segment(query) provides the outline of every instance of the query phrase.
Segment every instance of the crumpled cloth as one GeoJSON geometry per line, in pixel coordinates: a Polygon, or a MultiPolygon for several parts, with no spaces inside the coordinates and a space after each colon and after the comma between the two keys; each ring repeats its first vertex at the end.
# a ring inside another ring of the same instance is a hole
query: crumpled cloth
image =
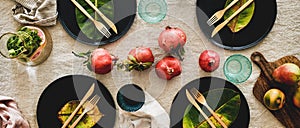
{"type": "Polygon", "coordinates": [[[58,16],[56,0],[13,0],[18,3],[12,8],[12,10],[14,19],[22,24],[27,24],[41,26],[51,26],[56,25],[57,16],[58,16]]]}
{"type": "Polygon", "coordinates": [[[170,126],[170,119],[168,114],[162,107],[151,95],[146,92],[145,93],[145,103],[138,111],[134,112],[128,112],[120,109],[119,120],[119,128],[169,128],[170,126]]]}
{"type": "Polygon", "coordinates": [[[0,127],[3,128],[30,128],[29,124],[26,119],[23,118],[21,113],[18,109],[17,104],[14,100],[13,98],[5,96],[1,96],[0,94],[0,127]]]}

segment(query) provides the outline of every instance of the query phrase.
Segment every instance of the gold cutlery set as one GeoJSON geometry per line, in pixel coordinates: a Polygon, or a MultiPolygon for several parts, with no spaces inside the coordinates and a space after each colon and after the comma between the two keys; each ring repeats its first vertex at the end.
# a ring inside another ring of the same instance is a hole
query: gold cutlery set
{"type": "MultiPolygon", "coordinates": [[[[76,0],[71,0],[71,1],[83,14],[93,22],[98,31],[102,33],[106,38],[108,38],[112,35],[111,34],[107,28],[100,22],[96,20],[91,16],[90,15],[76,0]]],[[[112,29],[117,35],[117,32],[118,34],[117,29],[114,23],[105,16],[90,0],[85,0],[96,12],[97,14],[101,16],[101,17],[112,29]]]]}
{"type": "Polygon", "coordinates": [[[80,115],[74,122],[70,127],[71,128],[77,127],[76,126],[84,115],[88,112],[92,110],[97,104],[100,98],[98,95],[93,96],[89,101],[88,99],[92,94],[94,90],[95,84],[92,84],[92,85],[81,100],[79,104],[71,114],[61,128],[66,128],[74,117],[75,115],[78,111],[83,105],[85,106],[82,113],[80,115]]]}
{"type": "Polygon", "coordinates": [[[197,103],[198,102],[207,108],[214,118],[221,124],[223,128],[227,128],[227,126],[214,111],[210,107],[207,103],[205,98],[196,88],[192,88],[191,90],[190,88],[190,92],[186,89],[186,95],[189,101],[200,113],[205,119],[212,128],[216,128],[216,127],[208,117],[203,111],[197,103]],[[190,94],[191,91],[192,95],[190,94]]]}
{"type": "MultiPolygon", "coordinates": [[[[76,7],[88,18],[92,21],[97,29],[107,38],[108,38],[112,35],[111,34],[107,28],[100,22],[96,20],[92,17],[89,14],[76,0],[71,0],[76,7]]],[[[249,0],[244,4],[228,18],[216,27],[213,31],[211,35],[211,37],[213,37],[227,24],[237,15],[242,11],[255,0],[249,0]]],[[[211,26],[221,19],[226,11],[239,1],[240,0],[233,0],[230,4],[223,9],[218,11],[208,19],[207,23],[210,27],[211,26]]],[[[85,0],[96,12],[97,14],[101,16],[101,17],[117,35],[117,29],[114,23],[105,16],[90,0],[85,0]]]]}
{"type": "MultiPolygon", "coordinates": [[[[216,32],[217,33],[227,24],[236,16],[242,11],[255,0],[249,0],[244,4],[228,18],[216,27],[213,31],[211,35],[211,37],[215,36],[216,32]]],[[[210,27],[212,25],[222,18],[222,17],[226,11],[227,10],[237,2],[239,1],[237,0],[233,0],[230,4],[223,9],[219,11],[218,11],[210,18],[209,19],[207,22],[207,23],[210,27]]]]}

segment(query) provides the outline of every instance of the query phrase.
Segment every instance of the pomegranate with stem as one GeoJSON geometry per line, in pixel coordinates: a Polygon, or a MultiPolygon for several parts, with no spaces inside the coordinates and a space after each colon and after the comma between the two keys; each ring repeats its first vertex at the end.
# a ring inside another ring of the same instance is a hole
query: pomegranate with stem
{"type": "Polygon", "coordinates": [[[168,56],[166,57],[161,60],[156,64],[155,71],[158,76],[159,77],[163,79],[170,80],[174,77],[180,75],[182,71],[181,65],[179,60],[177,58],[170,56],[168,56]]]}
{"type": "Polygon", "coordinates": [[[126,71],[130,71],[134,69],[138,71],[142,71],[147,69],[151,67],[154,62],[154,57],[150,48],[148,47],[137,47],[133,49],[128,53],[127,60],[126,60],[122,63],[120,63],[116,66],[118,66],[118,69],[124,69],[126,71]]]}
{"type": "Polygon", "coordinates": [[[202,52],[199,57],[199,65],[201,68],[203,70],[207,72],[212,72],[218,68],[219,67],[220,59],[220,58],[219,54],[212,50],[206,50],[202,52]]]}
{"type": "Polygon", "coordinates": [[[183,47],[186,43],[186,38],[187,40],[186,34],[179,28],[167,26],[160,34],[158,40],[159,47],[163,49],[165,52],[176,55],[177,56],[181,59],[179,60],[183,60],[183,57],[182,57],[184,53],[185,52],[183,47]]]}
{"type": "Polygon", "coordinates": [[[83,62],[87,67],[90,70],[98,74],[105,74],[110,72],[113,68],[114,63],[118,60],[118,58],[112,55],[105,49],[101,48],[98,48],[92,51],[89,51],[85,53],[80,53],[78,54],[74,52],[71,52],[76,56],[82,58],[86,58],[86,61],[83,62]]]}

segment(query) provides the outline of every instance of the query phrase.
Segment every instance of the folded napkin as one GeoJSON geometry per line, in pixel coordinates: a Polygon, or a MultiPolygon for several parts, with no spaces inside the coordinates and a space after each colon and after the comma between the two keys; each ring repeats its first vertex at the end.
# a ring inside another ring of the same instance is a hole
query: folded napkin
{"type": "Polygon", "coordinates": [[[17,4],[13,7],[12,12],[13,10],[13,17],[19,22],[23,24],[28,24],[42,26],[51,26],[56,24],[57,15],[58,15],[57,11],[57,7],[56,0],[13,0],[17,2],[17,4]]]}
{"type": "Polygon", "coordinates": [[[27,121],[23,118],[21,113],[18,109],[17,105],[13,98],[9,97],[3,96],[0,95],[0,127],[3,128],[30,128],[30,127],[27,121]]]}
{"type": "Polygon", "coordinates": [[[146,92],[145,93],[145,103],[142,107],[142,108],[135,112],[127,112],[123,110],[120,110],[119,119],[119,127],[122,128],[169,128],[170,123],[170,119],[168,114],[156,100],[146,92]]]}

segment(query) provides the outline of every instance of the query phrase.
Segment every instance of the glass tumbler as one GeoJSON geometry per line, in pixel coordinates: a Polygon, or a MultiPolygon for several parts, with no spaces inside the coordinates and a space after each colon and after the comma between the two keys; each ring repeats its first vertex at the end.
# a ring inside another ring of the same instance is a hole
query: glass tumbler
{"type": "Polygon", "coordinates": [[[138,13],[141,18],[145,21],[149,23],[157,23],[161,21],[165,18],[167,11],[167,4],[165,0],[140,0],[138,7],[138,13]]]}
{"type": "Polygon", "coordinates": [[[40,64],[46,60],[50,54],[51,53],[53,44],[52,43],[52,39],[48,31],[45,29],[33,26],[24,26],[17,32],[7,32],[0,36],[0,54],[4,57],[10,59],[15,59],[19,62],[25,65],[32,66],[34,66],[40,64]],[[40,42],[38,46],[32,45],[33,43],[31,42],[35,42],[36,38],[35,38],[31,35],[25,32],[23,32],[27,30],[24,29],[31,30],[36,30],[37,34],[40,38],[40,42]],[[25,30],[20,32],[21,29],[25,30]]]}
{"type": "Polygon", "coordinates": [[[252,72],[252,65],[248,58],[242,55],[238,54],[235,54],[226,59],[223,69],[224,74],[229,81],[235,83],[241,83],[247,80],[250,76],[252,72]]]}

